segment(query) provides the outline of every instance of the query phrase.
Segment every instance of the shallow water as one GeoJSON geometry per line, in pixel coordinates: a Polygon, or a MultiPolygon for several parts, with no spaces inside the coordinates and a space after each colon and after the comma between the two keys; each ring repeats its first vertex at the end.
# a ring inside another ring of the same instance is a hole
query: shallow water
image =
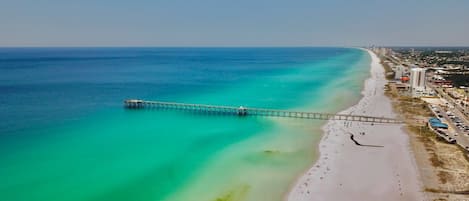
{"type": "Polygon", "coordinates": [[[316,145],[319,140],[321,121],[257,117],[242,118],[230,116],[198,115],[175,111],[130,111],[122,108],[122,100],[128,98],[239,106],[331,112],[337,112],[358,100],[364,79],[369,75],[369,55],[362,50],[341,48],[25,48],[21,49],[0,49],[0,179],[0,196],[2,200],[58,200],[62,201],[85,200],[165,200],[169,201],[228,200],[281,200],[296,177],[312,164],[316,156],[316,145]]]}

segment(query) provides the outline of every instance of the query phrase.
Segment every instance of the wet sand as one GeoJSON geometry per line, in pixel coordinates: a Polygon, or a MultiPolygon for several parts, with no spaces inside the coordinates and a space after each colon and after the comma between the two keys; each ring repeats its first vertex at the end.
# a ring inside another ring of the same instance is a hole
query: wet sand
{"type": "MultiPolygon", "coordinates": [[[[300,177],[287,196],[287,201],[367,201],[424,200],[421,184],[413,156],[410,149],[408,136],[403,130],[401,125],[375,124],[357,122],[329,121],[323,128],[324,134],[319,145],[320,156],[314,165],[300,177]]],[[[368,51],[372,58],[371,69],[371,77],[366,80],[362,99],[355,105],[339,113],[389,117],[395,117],[390,101],[384,94],[384,86],[386,82],[384,75],[384,70],[380,63],[379,58],[372,52],[368,51]]]]}

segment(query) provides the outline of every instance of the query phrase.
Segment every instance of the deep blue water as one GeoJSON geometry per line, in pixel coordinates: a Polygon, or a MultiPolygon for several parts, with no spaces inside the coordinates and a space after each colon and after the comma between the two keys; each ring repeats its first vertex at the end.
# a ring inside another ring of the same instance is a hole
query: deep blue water
{"type": "Polygon", "coordinates": [[[0,48],[0,120],[0,134],[10,134],[22,129],[80,118],[97,110],[120,107],[125,98],[135,98],[177,101],[198,93],[208,93],[212,90],[255,79],[259,76],[278,73],[294,69],[299,66],[316,62],[322,62],[327,59],[350,51],[350,49],[325,48],[0,48]]]}
{"type": "Polygon", "coordinates": [[[315,158],[315,144],[320,136],[319,127],[322,123],[303,120],[291,122],[266,118],[239,118],[216,116],[190,115],[175,111],[128,111],[123,108],[123,100],[128,98],[210,104],[335,112],[358,100],[364,79],[368,76],[370,58],[366,52],[357,49],[339,48],[0,48],[0,179],[0,200],[17,201],[42,201],[123,200],[146,201],[150,200],[183,201],[214,200],[232,195],[238,200],[261,201],[273,196],[279,200],[294,180],[315,158]]]}

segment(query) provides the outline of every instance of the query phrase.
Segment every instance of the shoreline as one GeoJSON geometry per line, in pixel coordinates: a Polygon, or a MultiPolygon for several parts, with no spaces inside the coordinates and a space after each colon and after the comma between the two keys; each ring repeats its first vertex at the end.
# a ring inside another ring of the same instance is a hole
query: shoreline
{"type": "MultiPolygon", "coordinates": [[[[292,186],[284,199],[290,201],[317,200],[361,200],[423,200],[422,186],[410,145],[409,138],[400,125],[385,125],[336,121],[329,120],[321,128],[323,132],[318,148],[319,156],[312,166],[301,175],[292,186]],[[376,145],[372,147],[358,146],[349,136],[354,134],[359,143],[376,145]],[[365,133],[383,132],[383,134],[367,134],[365,133]],[[381,180],[385,180],[384,185],[379,185],[381,180]],[[383,161],[375,164],[374,160],[383,161]],[[374,178],[369,176],[374,174],[374,178]],[[391,141],[392,145],[388,146],[391,141]]],[[[346,109],[338,112],[391,117],[397,116],[393,110],[390,101],[384,94],[384,86],[386,82],[383,68],[377,56],[369,50],[360,48],[371,56],[370,69],[370,76],[365,80],[359,101],[346,109]]]]}
{"type": "MultiPolygon", "coordinates": [[[[300,173],[296,175],[294,182],[290,184],[289,185],[288,191],[287,191],[282,195],[283,199],[282,200],[290,201],[290,199],[288,199],[289,195],[291,194],[295,187],[299,182],[301,178],[307,175],[308,171],[316,165],[316,162],[320,159],[321,155],[320,145],[326,132],[325,130],[325,126],[328,125],[329,121],[330,120],[322,122],[318,128],[319,131],[320,129],[320,138],[315,145],[314,151],[318,154],[317,155],[309,167],[300,173]]],[[[369,63],[369,70],[366,72],[370,74],[362,81],[361,86],[360,94],[358,99],[353,101],[350,101],[348,105],[345,105],[344,109],[339,110],[336,112],[337,114],[347,110],[355,106],[363,99],[364,95],[364,91],[365,85],[367,80],[371,78],[371,66],[369,63]]],[[[364,48],[358,47],[351,47],[352,49],[356,49],[368,52],[368,50],[364,48]]],[[[296,200],[291,200],[294,201],[296,200]]]]}

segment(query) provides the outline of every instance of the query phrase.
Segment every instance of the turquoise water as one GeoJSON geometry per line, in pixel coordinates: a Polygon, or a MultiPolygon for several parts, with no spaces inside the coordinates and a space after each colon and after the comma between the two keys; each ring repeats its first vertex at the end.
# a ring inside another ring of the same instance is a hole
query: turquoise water
{"type": "Polygon", "coordinates": [[[332,112],[345,108],[359,99],[364,79],[368,76],[370,59],[367,53],[359,49],[336,48],[64,48],[0,49],[0,115],[0,200],[26,201],[130,200],[196,201],[201,200],[281,200],[296,178],[314,162],[322,121],[274,118],[197,115],[174,111],[130,111],[122,108],[122,99],[136,98],[210,104],[332,112]]]}

